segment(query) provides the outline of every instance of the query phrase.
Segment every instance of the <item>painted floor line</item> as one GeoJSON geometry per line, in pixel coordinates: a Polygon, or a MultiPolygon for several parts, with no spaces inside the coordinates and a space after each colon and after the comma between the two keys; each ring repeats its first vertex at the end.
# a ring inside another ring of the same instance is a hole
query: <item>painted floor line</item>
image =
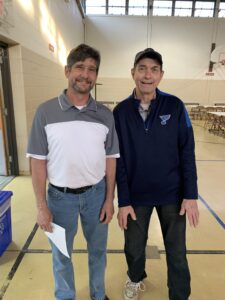
{"type": "Polygon", "coordinates": [[[195,161],[200,162],[225,162],[225,160],[204,160],[198,159],[195,161]]]}
{"type": "MultiPolygon", "coordinates": [[[[218,250],[214,249],[210,250],[206,249],[194,250],[189,249],[188,251],[187,249],[187,254],[214,254],[221,255],[219,254],[225,255],[225,250],[218,250]]],[[[25,253],[28,254],[51,254],[52,252],[51,250],[43,249],[27,249],[22,251],[25,253]]],[[[122,249],[107,249],[107,254],[124,254],[124,250],[122,249]]],[[[79,254],[87,254],[87,249],[77,249],[72,251],[74,252],[72,253],[79,254]]],[[[165,254],[165,250],[160,250],[160,249],[158,250],[159,254],[165,254]]],[[[8,250],[8,252],[13,252],[13,250],[8,250]]]]}
{"type": "Polygon", "coordinates": [[[222,227],[224,230],[225,228],[225,224],[215,212],[208,204],[201,196],[202,195],[198,195],[198,196],[200,200],[206,207],[209,211],[214,217],[217,221],[222,227]]]}
{"type": "MultiPolygon", "coordinates": [[[[186,253],[189,254],[202,254],[200,255],[204,254],[202,255],[208,254],[213,255],[217,254],[215,255],[225,255],[225,250],[187,250],[186,253]]],[[[159,250],[160,255],[161,254],[165,254],[166,253],[165,250],[159,250]]]]}
{"type": "Polygon", "coordinates": [[[205,141],[195,140],[196,143],[210,144],[217,145],[225,145],[225,143],[213,142],[209,141],[205,141]]]}
{"type": "Polygon", "coordinates": [[[5,282],[1,288],[0,289],[0,300],[2,300],[14,276],[26,253],[26,251],[28,248],[33,239],[34,235],[35,235],[38,228],[38,226],[36,223],[33,229],[25,243],[19,254],[8,275],[5,282]]]}

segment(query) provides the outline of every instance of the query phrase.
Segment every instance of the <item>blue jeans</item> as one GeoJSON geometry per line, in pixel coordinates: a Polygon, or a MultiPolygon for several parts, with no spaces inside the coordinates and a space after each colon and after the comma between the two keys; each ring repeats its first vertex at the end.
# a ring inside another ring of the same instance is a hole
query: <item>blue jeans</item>
{"type": "MultiPolygon", "coordinates": [[[[167,282],[169,290],[169,300],[188,300],[191,291],[190,286],[190,274],[186,254],[186,216],[179,216],[180,204],[174,204],[172,205],[156,206],[156,208],[160,223],[165,247],[168,272],[168,280],[167,282]]],[[[137,220],[133,221],[129,216],[128,221],[128,227],[125,231],[125,253],[128,266],[128,275],[132,282],[138,282],[144,279],[147,275],[145,269],[145,265],[146,259],[145,250],[148,238],[148,230],[151,216],[154,206],[147,207],[133,207],[136,214],[137,220]]]]}
{"type": "MultiPolygon", "coordinates": [[[[83,233],[87,242],[89,273],[89,282],[91,299],[96,300],[103,300],[105,296],[105,292],[104,279],[106,263],[106,254],[108,227],[107,225],[103,224],[99,221],[100,212],[106,196],[105,178],[93,187],[92,188],[81,194],[64,193],[49,185],[48,192],[48,206],[53,215],[53,222],[65,228],[66,232],[66,239],[68,252],[71,258],[74,238],[77,232],[78,226],[78,218],[80,215],[83,233]]],[[[76,300],[76,293],[74,279],[74,272],[72,260],[63,255],[51,242],[53,259],[53,270],[55,281],[55,296],[57,300],[76,300]]]]}

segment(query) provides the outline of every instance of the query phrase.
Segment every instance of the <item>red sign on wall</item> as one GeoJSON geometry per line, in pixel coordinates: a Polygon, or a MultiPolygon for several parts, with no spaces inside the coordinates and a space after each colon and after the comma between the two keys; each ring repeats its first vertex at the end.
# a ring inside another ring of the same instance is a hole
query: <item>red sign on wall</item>
{"type": "MultiPolygon", "coordinates": [[[[54,46],[53,45],[49,43],[49,50],[52,52],[54,52],[54,46]]],[[[2,0],[0,0],[0,1],[1,1],[2,0]]]]}

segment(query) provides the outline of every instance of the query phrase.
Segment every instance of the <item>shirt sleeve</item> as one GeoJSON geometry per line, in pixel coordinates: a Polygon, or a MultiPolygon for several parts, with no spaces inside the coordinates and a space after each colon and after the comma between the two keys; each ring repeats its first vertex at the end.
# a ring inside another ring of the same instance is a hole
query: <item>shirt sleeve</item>
{"type": "Polygon", "coordinates": [[[46,160],[47,159],[48,151],[48,145],[46,133],[45,128],[46,124],[46,120],[45,115],[41,107],[39,107],[36,112],[33,121],[32,126],[29,137],[26,157],[32,157],[38,159],[46,160]]]}
{"type": "Polygon", "coordinates": [[[113,116],[114,115],[110,112],[109,126],[109,132],[108,132],[105,144],[106,157],[108,158],[112,157],[117,158],[120,156],[119,153],[119,147],[117,133],[115,128],[115,124],[113,116]]]}
{"type": "Polygon", "coordinates": [[[180,121],[179,128],[179,149],[181,165],[181,169],[183,182],[183,199],[198,199],[197,176],[196,164],[195,159],[195,148],[194,135],[192,125],[190,119],[184,105],[184,103],[181,108],[180,116],[179,121],[180,121]]]}
{"type": "Polygon", "coordinates": [[[121,131],[119,119],[118,115],[116,110],[114,110],[114,114],[116,130],[118,135],[120,153],[120,157],[117,159],[116,178],[118,197],[118,201],[119,207],[122,207],[131,205],[129,187],[128,185],[127,174],[124,159],[123,152],[124,154],[123,147],[123,142],[121,136],[121,131]]]}

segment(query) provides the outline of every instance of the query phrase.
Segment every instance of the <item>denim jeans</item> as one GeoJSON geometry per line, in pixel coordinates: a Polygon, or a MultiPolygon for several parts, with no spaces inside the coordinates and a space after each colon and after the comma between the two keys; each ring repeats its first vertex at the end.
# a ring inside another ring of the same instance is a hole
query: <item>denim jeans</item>
{"type": "MultiPolygon", "coordinates": [[[[68,252],[71,258],[74,238],[77,232],[78,226],[78,217],[80,216],[83,233],[87,242],[89,273],[90,297],[94,300],[103,300],[105,296],[105,292],[104,279],[106,263],[106,250],[107,242],[108,226],[99,222],[100,212],[105,199],[106,190],[105,185],[105,178],[93,187],[92,188],[81,194],[64,193],[49,185],[48,192],[48,205],[53,215],[53,222],[65,228],[66,232],[66,239],[68,252]]],[[[76,293],[74,279],[75,278],[72,260],[63,255],[51,242],[53,259],[53,270],[55,281],[55,296],[57,300],[76,300],[76,293]]]]}
{"type": "MultiPolygon", "coordinates": [[[[168,273],[168,280],[167,282],[169,290],[169,300],[188,300],[191,291],[190,286],[190,274],[186,254],[186,216],[179,216],[180,204],[174,204],[172,205],[156,206],[156,208],[160,223],[166,252],[166,256],[168,273]]],[[[146,259],[145,250],[148,238],[148,230],[151,216],[154,206],[147,207],[133,207],[136,214],[137,220],[133,221],[129,216],[128,221],[128,228],[125,232],[125,253],[128,266],[128,275],[132,282],[138,282],[144,279],[147,275],[145,269],[145,265],[146,259]]]]}

